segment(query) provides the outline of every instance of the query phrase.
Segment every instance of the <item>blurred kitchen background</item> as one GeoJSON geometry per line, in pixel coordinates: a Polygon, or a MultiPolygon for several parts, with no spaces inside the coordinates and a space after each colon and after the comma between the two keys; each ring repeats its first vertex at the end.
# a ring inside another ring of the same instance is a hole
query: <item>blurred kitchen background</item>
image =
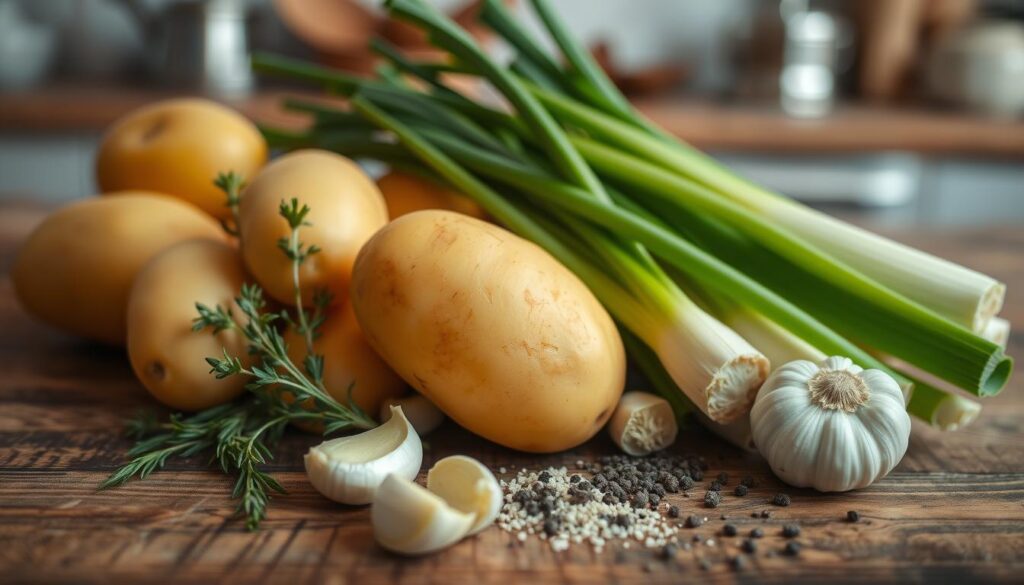
{"type": "MultiPolygon", "coordinates": [[[[875,225],[1015,223],[1024,217],[1024,0],[555,0],[555,5],[640,109],[661,125],[721,158],[740,172],[796,198],[875,225]]],[[[378,34],[411,51],[422,50],[422,40],[405,26],[385,21],[371,0],[0,0],[0,199],[68,199],[93,194],[93,154],[104,127],[120,115],[147,102],[174,95],[203,94],[223,100],[259,121],[298,124],[276,107],[283,95],[313,91],[255,78],[247,68],[251,51],[279,51],[358,71],[374,68],[365,43],[378,34]]],[[[472,4],[458,0],[435,0],[465,22],[472,22],[472,4]]],[[[536,31],[540,29],[526,6],[510,1],[536,31]]]]}

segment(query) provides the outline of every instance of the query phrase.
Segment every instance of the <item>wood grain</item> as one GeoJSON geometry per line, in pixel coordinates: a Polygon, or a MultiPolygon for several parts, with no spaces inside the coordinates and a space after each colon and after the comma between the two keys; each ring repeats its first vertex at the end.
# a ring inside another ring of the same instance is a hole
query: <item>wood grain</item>
{"type": "MultiPolygon", "coordinates": [[[[523,543],[494,527],[436,556],[404,560],[374,546],[366,509],[337,506],[314,493],[302,473],[301,455],[315,439],[308,435],[289,433],[270,468],[290,493],[275,499],[262,531],[251,533],[234,517],[228,479],[206,468],[204,460],[172,461],[167,470],[118,490],[96,492],[96,485],[121,462],[130,443],[120,435],[120,421],[143,408],[156,408],[133,378],[120,350],[86,344],[36,324],[15,305],[8,275],[15,245],[42,215],[42,207],[0,204],[0,367],[0,582],[91,583],[129,582],[322,583],[670,583],[693,579],[714,583],[862,583],[896,581],[940,583],[1019,582],[1024,565],[1024,410],[1020,375],[1000,396],[987,401],[980,421],[965,431],[943,434],[915,423],[908,454],[894,473],[870,488],[855,493],[826,495],[783,487],[756,455],[739,452],[696,428],[682,432],[677,450],[705,455],[712,474],[726,470],[734,479],[752,472],[762,483],[743,499],[726,490],[722,506],[713,512],[699,507],[702,483],[687,497],[672,497],[685,513],[704,513],[710,520],[700,529],[680,529],[684,542],[696,534],[715,543],[694,545],[671,561],[659,560],[653,551],[612,546],[599,556],[582,546],[557,555],[535,538],[523,543]],[[722,513],[745,534],[755,525],[766,529],[757,555],[741,573],[733,570],[725,560],[737,553],[741,538],[721,538],[722,513]],[[803,552],[797,559],[777,554],[784,545],[780,526],[793,521],[801,524],[803,552]],[[771,495],[784,489],[794,500],[788,509],[768,505],[771,495]],[[842,520],[847,510],[857,509],[864,519],[855,525],[842,520]],[[766,508],[774,513],[769,519],[750,517],[766,508]],[[713,562],[709,571],[699,568],[703,558],[713,562]]],[[[899,234],[899,238],[994,274],[1008,282],[1010,292],[1005,313],[1015,323],[1024,323],[1024,229],[1006,228],[945,233],[899,234]]],[[[521,466],[567,465],[615,450],[603,435],[571,452],[547,456],[521,454],[487,443],[449,423],[429,438],[424,467],[451,453],[469,453],[508,476],[521,466]]],[[[1013,335],[1011,353],[1021,354],[1024,336],[1018,328],[1013,335]]]]}

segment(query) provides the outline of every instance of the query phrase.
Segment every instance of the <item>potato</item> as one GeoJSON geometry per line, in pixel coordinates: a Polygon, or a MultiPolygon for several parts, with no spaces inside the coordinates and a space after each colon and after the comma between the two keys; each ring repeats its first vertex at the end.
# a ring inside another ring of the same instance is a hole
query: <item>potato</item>
{"type": "Polygon", "coordinates": [[[206,357],[222,357],[224,350],[248,363],[247,342],[238,330],[224,330],[215,335],[208,329],[197,332],[192,330],[193,320],[198,316],[196,302],[211,307],[232,307],[235,315],[242,314],[233,302],[246,278],[238,251],[231,244],[207,240],[196,240],[178,244],[161,252],[141,270],[132,288],[127,311],[127,350],[132,367],[140,381],[157,400],[177,410],[196,411],[226,403],[241,394],[246,380],[240,375],[217,380],[210,372],[206,357]]]}
{"type": "Polygon", "coordinates": [[[278,240],[289,236],[289,226],[279,213],[280,202],[294,198],[311,208],[306,220],[311,225],[300,228],[300,240],[306,245],[316,245],[322,250],[303,263],[300,275],[305,302],[310,303],[317,289],[328,289],[340,303],[347,294],[352,266],[359,249],[370,236],[388,222],[386,206],[375,184],[354,162],[342,156],[321,150],[300,150],[275,160],[256,176],[244,193],[240,206],[239,227],[244,261],[252,275],[271,297],[288,304],[294,303],[294,287],[290,260],[279,250],[278,240]]]}
{"type": "Polygon", "coordinates": [[[541,248],[496,226],[448,211],[420,211],[391,222],[367,243],[357,258],[352,281],[352,303],[367,340],[394,370],[460,425],[494,442],[523,451],[550,452],[572,448],[594,435],[612,415],[624,385],[625,353],[613,320],[581,281],[541,248]]]}
{"type": "Polygon", "coordinates": [[[190,202],[214,217],[225,219],[230,216],[225,194],[212,183],[220,172],[233,171],[249,181],[266,162],[268,149],[266,142],[255,125],[238,113],[215,102],[201,99],[173,99],[152,104],[129,113],[113,124],[101,142],[97,159],[97,181],[103,192],[136,189],[163,192],[190,202]]]}
{"type": "Polygon", "coordinates": [[[392,171],[379,178],[377,183],[386,203],[390,219],[392,220],[415,211],[434,209],[449,210],[485,220],[485,213],[481,207],[468,197],[429,179],[397,171],[392,171]]]}
{"type": "MultiPolygon", "coordinates": [[[[379,356],[366,342],[350,304],[333,309],[320,330],[320,335],[314,342],[314,352],[324,356],[324,383],[330,395],[343,404],[348,404],[348,389],[352,384],[352,397],[356,404],[371,416],[376,416],[383,402],[402,396],[407,388],[404,382],[379,356]]],[[[288,345],[288,352],[294,363],[301,365],[307,354],[304,338],[290,328],[284,337],[288,345]]]]}
{"type": "Polygon", "coordinates": [[[15,292],[22,306],[30,313],[47,323],[77,335],[112,344],[123,344],[125,340],[125,311],[132,282],[139,270],[155,255],[169,246],[185,240],[205,239],[223,242],[227,237],[217,222],[194,207],[177,199],[155,193],[124,192],[111,197],[93,198],[72,203],[52,213],[37,227],[20,249],[11,272],[15,292]]]}

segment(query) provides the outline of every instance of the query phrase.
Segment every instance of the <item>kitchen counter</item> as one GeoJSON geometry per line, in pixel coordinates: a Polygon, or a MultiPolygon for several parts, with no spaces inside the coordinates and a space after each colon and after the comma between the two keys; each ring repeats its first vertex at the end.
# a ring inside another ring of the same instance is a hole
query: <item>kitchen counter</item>
{"type": "MultiPolygon", "coordinates": [[[[582,545],[558,554],[533,537],[523,543],[494,527],[439,554],[414,560],[388,555],[373,544],[368,509],[336,505],[319,496],[306,481],[300,455],[318,439],[300,433],[288,434],[276,458],[267,466],[290,493],[274,498],[262,530],[251,534],[232,515],[229,479],[205,467],[205,460],[171,461],[167,470],[113,491],[96,492],[96,485],[122,462],[131,443],[119,431],[122,421],[155,404],[134,379],[122,351],[79,341],[33,322],[15,303],[8,273],[16,246],[49,209],[37,203],[0,203],[0,364],[0,572],[5,582],[217,582],[490,583],[667,583],[696,577],[706,583],[875,583],[884,580],[938,583],[1019,582],[1024,558],[1024,377],[1019,373],[1001,395],[987,400],[979,421],[965,431],[943,434],[916,422],[906,457],[894,472],[868,489],[846,494],[823,494],[782,486],[758,456],[741,452],[696,428],[683,430],[675,450],[705,455],[710,466],[708,479],[724,469],[731,478],[719,510],[700,508],[705,482],[692,489],[692,497],[670,496],[686,515],[699,512],[710,519],[701,529],[679,529],[683,543],[695,535],[715,540],[680,552],[674,561],[659,560],[653,551],[614,544],[598,556],[582,545]],[[755,559],[739,574],[724,560],[737,553],[741,538],[722,538],[722,513],[745,534],[756,525],[766,530],[755,559]],[[802,525],[800,558],[767,555],[784,547],[781,526],[794,521],[802,525]],[[745,498],[733,497],[730,487],[749,472],[762,482],[745,498]],[[790,508],[776,508],[767,503],[778,490],[793,496],[790,508]],[[842,521],[848,509],[862,513],[857,525],[842,521]],[[751,513],[771,508],[771,519],[751,518],[751,513]],[[701,558],[713,561],[707,573],[698,568],[701,558]]],[[[1019,326],[1024,323],[1024,230],[1016,226],[993,229],[899,232],[899,239],[993,274],[1010,285],[1005,315],[1019,326]]],[[[427,438],[424,470],[440,457],[464,452],[480,459],[507,480],[518,467],[575,466],[575,461],[616,451],[604,434],[571,452],[553,455],[519,454],[478,439],[449,423],[427,438]]],[[[1009,351],[1019,356],[1024,348],[1024,330],[1015,329],[1009,351]]]]}
{"type": "MultiPolygon", "coordinates": [[[[658,124],[701,148],[758,152],[835,152],[901,150],[925,153],[1024,158],[1024,121],[991,120],[960,113],[931,110],[843,104],[832,116],[818,120],[800,120],[787,117],[777,107],[713,103],[682,98],[660,97],[637,100],[637,107],[658,124]]],[[[45,132],[99,132],[119,116],[146,103],[172,96],[167,92],[146,88],[57,86],[24,93],[0,93],[0,131],[45,132]]],[[[289,93],[282,90],[262,90],[250,97],[229,103],[254,119],[265,123],[294,127],[302,123],[302,117],[280,112],[279,99],[289,93]]]]}

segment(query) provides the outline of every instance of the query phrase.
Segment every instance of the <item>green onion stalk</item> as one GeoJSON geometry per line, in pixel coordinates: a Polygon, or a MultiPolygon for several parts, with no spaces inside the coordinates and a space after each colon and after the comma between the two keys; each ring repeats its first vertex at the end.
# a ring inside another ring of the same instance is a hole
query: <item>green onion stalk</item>
{"type": "MultiPolygon", "coordinates": [[[[908,389],[913,383],[863,349],[860,344],[892,355],[981,396],[995,393],[1006,382],[1011,366],[1001,349],[948,319],[948,314],[909,295],[784,223],[757,217],[760,211],[706,181],[678,169],[686,149],[640,117],[581,53],[542,0],[533,3],[569,64],[566,71],[534,45],[497,2],[486,2],[481,17],[516,49],[519,76],[492,61],[463,30],[421,0],[388,1],[393,15],[424,29],[433,43],[451,54],[460,72],[478,75],[499,89],[513,111],[507,112],[477,102],[444,85],[437,73],[446,67],[407,60],[385,45],[375,46],[395,70],[425,80],[422,90],[400,81],[392,74],[383,79],[364,79],[274,56],[256,56],[254,63],[259,70],[314,82],[333,92],[352,97],[353,111],[294,101],[287,106],[312,115],[315,123],[309,132],[293,133],[264,129],[273,145],[289,148],[316,146],[434,174],[475,200],[506,227],[544,247],[584,281],[637,343],[627,341],[633,362],[650,365],[652,353],[668,378],[703,414],[721,422],[742,420],[754,392],[747,387],[763,376],[750,340],[777,365],[798,357],[816,359],[824,355],[846,355],[864,367],[887,370],[908,389]],[[662,265],[685,277],[683,288],[665,274],[662,265]],[[748,356],[744,368],[725,368],[738,356],[748,356]],[[715,380],[733,389],[716,397],[715,380]]],[[[930,386],[913,396],[907,410],[932,423],[947,419],[952,405],[978,404],[930,386]]]]}

